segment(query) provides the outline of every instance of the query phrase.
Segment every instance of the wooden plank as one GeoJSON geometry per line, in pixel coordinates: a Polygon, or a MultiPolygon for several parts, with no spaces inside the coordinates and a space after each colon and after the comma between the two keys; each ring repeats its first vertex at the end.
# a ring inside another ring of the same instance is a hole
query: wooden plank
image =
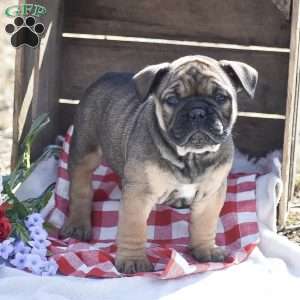
{"type": "Polygon", "coordinates": [[[279,217],[278,221],[281,228],[284,226],[286,221],[288,210],[288,202],[292,195],[295,176],[295,171],[294,164],[296,163],[295,156],[295,149],[296,131],[299,95],[297,94],[299,82],[297,82],[297,78],[299,75],[299,45],[300,23],[300,6],[299,1],[293,1],[291,41],[290,50],[289,72],[288,83],[288,90],[286,106],[286,120],[284,136],[283,161],[282,171],[283,183],[283,193],[279,208],[279,217]]]}
{"type": "Polygon", "coordinates": [[[289,47],[290,26],[283,15],[273,4],[271,0],[229,0],[225,1],[215,0],[196,0],[151,0],[133,0],[129,1],[117,0],[97,0],[91,1],[65,0],[66,15],[64,32],[113,35],[173,39],[179,39],[206,42],[226,43],[248,45],[259,45],[284,48],[289,47]]]}
{"type": "Polygon", "coordinates": [[[61,66],[60,62],[61,56],[61,41],[62,23],[63,1],[59,0],[40,0],[37,2],[47,8],[47,15],[39,19],[46,27],[47,31],[41,41],[39,55],[36,60],[36,68],[39,70],[36,75],[35,85],[34,88],[35,96],[32,102],[32,118],[33,120],[41,114],[44,113],[48,113],[51,121],[46,130],[42,132],[34,146],[33,156],[38,156],[48,144],[53,143],[57,134],[58,128],[58,103],[60,87],[60,70],[61,66]]]}
{"type": "Polygon", "coordinates": [[[274,114],[254,113],[256,112],[239,112],[238,115],[239,116],[251,118],[255,118],[270,119],[278,119],[285,120],[285,116],[284,115],[274,114]]]}
{"type": "Polygon", "coordinates": [[[291,49],[287,48],[272,47],[260,46],[246,45],[242,45],[223,43],[202,42],[182,40],[149,38],[117,36],[109,35],[90,34],[74,33],[63,33],[63,37],[70,38],[75,38],[91,40],[100,40],[130,42],[146,43],[155,44],[162,44],[173,45],[188,46],[209,48],[232,49],[235,50],[256,51],[271,52],[278,52],[289,53],[291,49]]]}
{"type": "Polygon", "coordinates": [[[135,72],[147,65],[166,61],[170,61],[184,55],[199,54],[207,55],[220,59],[230,59],[243,61],[248,63],[258,69],[259,73],[259,81],[255,99],[251,100],[242,96],[239,102],[239,110],[245,112],[255,112],[285,115],[285,108],[286,88],[287,84],[286,80],[288,71],[288,53],[250,52],[239,50],[204,48],[181,46],[137,43],[113,41],[88,40],[64,38],[64,51],[62,73],[62,80],[64,83],[61,93],[61,98],[72,99],[80,99],[84,90],[103,73],[110,71],[125,71],[135,72]]]}
{"type": "Polygon", "coordinates": [[[45,25],[46,31],[38,48],[21,47],[17,50],[16,63],[14,111],[14,124],[12,162],[12,167],[15,166],[19,153],[19,147],[32,123],[39,115],[45,112],[49,114],[51,121],[46,130],[42,132],[36,141],[32,150],[32,156],[34,160],[42,151],[45,146],[52,142],[57,133],[58,105],[60,77],[60,51],[62,27],[62,15],[63,2],[60,0],[35,0],[30,3],[44,5],[47,9],[47,15],[39,18],[38,21],[45,25]]]}
{"type": "Polygon", "coordinates": [[[26,47],[21,47],[16,50],[15,67],[14,99],[13,116],[13,139],[11,159],[11,169],[14,169],[16,166],[19,154],[20,148],[21,138],[26,130],[31,124],[31,104],[33,95],[34,73],[35,58],[37,54],[38,49],[33,50],[33,49],[26,47]]]}
{"type": "Polygon", "coordinates": [[[44,5],[47,9],[47,15],[40,19],[47,27],[47,32],[40,46],[40,54],[37,62],[37,66],[39,69],[38,77],[36,81],[36,98],[32,105],[32,119],[34,119],[41,114],[45,112],[48,113],[51,121],[50,124],[44,132],[40,135],[39,139],[35,145],[35,154],[38,155],[42,152],[44,147],[49,144],[54,142],[58,129],[58,103],[61,79],[60,77],[61,61],[61,39],[63,15],[63,0],[39,0],[39,4],[44,5]]]}
{"type": "MultiPolygon", "coordinates": [[[[250,154],[251,156],[256,157],[263,156],[269,151],[282,148],[284,128],[284,120],[261,119],[242,117],[244,116],[239,116],[233,133],[235,145],[244,153],[250,154]],[[266,134],[266,132],[276,132],[276,135],[272,134],[266,134]]],[[[70,104],[65,102],[60,104],[59,117],[60,128],[59,133],[64,135],[69,126],[73,123],[73,118],[78,105],[70,104]]]]}
{"type": "Polygon", "coordinates": [[[238,119],[234,129],[233,135],[235,144],[241,152],[248,154],[253,157],[261,157],[265,155],[269,152],[278,149],[282,149],[284,132],[284,120],[277,119],[246,118],[241,116],[238,119]]]}
{"type": "MultiPolygon", "coordinates": [[[[32,103],[35,96],[35,87],[37,75],[39,71],[36,64],[40,49],[38,48],[20,47],[16,49],[15,68],[14,102],[13,123],[13,141],[11,157],[11,169],[15,168],[20,152],[20,146],[26,134],[32,123],[32,103]]],[[[18,0],[19,5],[25,4],[23,0],[18,0]]],[[[31,3],[37,4],[36,0],[31,3]]]]}

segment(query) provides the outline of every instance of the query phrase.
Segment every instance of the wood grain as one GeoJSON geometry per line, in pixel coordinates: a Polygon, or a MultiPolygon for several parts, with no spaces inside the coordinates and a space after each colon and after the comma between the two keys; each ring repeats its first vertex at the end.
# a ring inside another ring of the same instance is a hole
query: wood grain
{"type": "Polygon", "coordinates": [[[117,0],[96,0],[92,1],[66,0],[65,5],[66,14],[64,32],[70,32],[96,34],[118,35],[125,36],[191,40],[205,42],[215,42],[248,45],[259,45],[277,47],[289,47],[290,25],[282,14],[273,4],[271,0],[228,0],[224,1],[216,0],[203,1],[185,0],[133,0],[129,1],[117,0]]]}
{"type": "MultiPolygon", "coordinates": [[[[11,165],[14,167],[20,153],[19,149],[22,142],[34,120],[43,113],[48,113],[51,121],[47,128],[40,134],[34,144],[32,151],[32,158],[34,159],[41,154],[45,146],[54,142],[58,129],[58,101],[60,89],[60,75],[61,43],[63,2],[60,0],[52,0],[50,5],[49,0],[33,0],[33,4],[38,3],[47,7],[47,15],[37,19],[45,25],[45,32],[41,40],[40,46],[36,48],[24,47],[17,49],[16,61],[15,84],[13,142],[12,161],[11,165]]],[[[24,2],[20,0],[20,5],[24,2]]]]}
{"type": "Polygon", "coordinates": [[[38,55],[35,62],[35,74],[34,95],[31,107],[31,117],[34,121],[41,113],[48,113],[51,121],[47,127],[39,136],[34,145],[33,158],[38,156],[44,149],[44,147],[55,141],[58,129],[58,103],[61,79],[60,74],[61,64],[60,66],[61,56],[61,39],[62,25],[63,1],[59,0],[52,0],[51,3],[47,0],[39,0],[38,3],[46,7],[47,7],[47,15],[42,17],[39,19],[46,27],[46,31],[40,45],[38,55]]]}
{"type": "Polygon", "coordinates": [[[38,49],[34,50],[30,48],[26,47],[21,47],[16,50],[15,67],[14,99],[13,116],[13,140],[11,158],[11,169],[13,170],[16,166],[17,162],[20,152],[20,146],[25,133],[26,133],[32,122],[31,115],[31,104],[33,96],[34,73],[35,59],[38,49]]]}
{"type": "Polygon", "coordinates": [[[251,100],[243,95],[241,95],[239,103],[239,110],[243,111],[278,114],[284,115],[287,84],[288,64],[288,53],[251,52],[238,50],[220,49],[191,47],[185,46],[165,45],[125,42],[75,39],[69,38],[64,38],[63,45],[62,81],[63,83],[60,97],[68,99],[80,99],[85,89],[103,73],[111,71],[118,71],[135,72],[150,64],[160,63],[166,61],[171,61],[181,56],[195,54],[207,55],[219,59],[229,59],[242,61],[248,63],[257,69],[259,73],[259,80],[257,89],[255,99],[251,100]]]}
{"type": "Polygon", "coordinates": [[[300,49],[299,45],[300,23],[300,6],[299,1],[293,1],[292,20],[292,31],[291,36],[292,36],[290,48],[289,72],[288,77],[288,90],[286,106],[286,121],[284,133],[283,163],[282,167],[283,193],[279,207],[279,217],[278,221],[281,228],[284,226],[286,222],[288,210],[288,202],[292,197],[295,180],[296,148],[296,143],[298,127],[298,116],[297,118],[299,99],[299,59],[300,49]]]}

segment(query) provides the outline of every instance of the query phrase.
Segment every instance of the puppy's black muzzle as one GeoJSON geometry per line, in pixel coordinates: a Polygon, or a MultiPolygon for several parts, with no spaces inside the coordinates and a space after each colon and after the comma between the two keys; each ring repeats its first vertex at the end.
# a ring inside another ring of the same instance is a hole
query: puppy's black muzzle
{"type": "Polygon", "coordinates": [[[225,141],[228,134],[222,120],[222,115],[217,106],[208,97],[187,99],[177,107],[169,131],[170,136],[177,145],[181,146],[185,145],[192,140],[194,146],[199,146],[219,144],[225,141]]]}

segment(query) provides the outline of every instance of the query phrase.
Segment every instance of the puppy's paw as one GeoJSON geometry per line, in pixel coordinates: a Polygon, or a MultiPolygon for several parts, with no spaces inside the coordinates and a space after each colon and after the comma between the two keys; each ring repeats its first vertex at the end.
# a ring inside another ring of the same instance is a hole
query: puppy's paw
{"type": "Polygon", "coordinates": [[[147,257],[131,258],[121,258],[117,256],[115,265],[116,265],[117,270],[121,273],[132,274],[142,272],[151,272],[154,270],[153,266],[150,262],[147,257]]]}
{"type": "Polygon", "coordinates": [[[226,251],[219,247],[214,247],[210,248],[194,248],[192,251],[192,253],[195,259],[200,262],[224,262],[228,256],[228,255],[226,252],[226,251]]]}
{"type": "Polygon", "coordinates": [[[90,222],[86,221],[85,222],[81,221],[75,221],[71,219],[68,219],[65,223],[63,227],[60,232],[60,235],[64,238],[71,237],[75,239],[83,241],[87,241],[91,239],[92,237],[92,230],[90,222]]]}

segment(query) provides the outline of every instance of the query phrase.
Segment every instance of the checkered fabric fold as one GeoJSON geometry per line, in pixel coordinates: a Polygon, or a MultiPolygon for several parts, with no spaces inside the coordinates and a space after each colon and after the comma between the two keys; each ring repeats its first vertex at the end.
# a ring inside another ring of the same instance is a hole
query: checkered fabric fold
{"type": "MultiPolygon", "coordinates": [[[[228,179],[227,197],[219,218],[216,241],[218,245],[224,247],[230,255],[227,261],[223,263],[199,263],[192,257],[188,247],[189,241],[189,219],[190,213],[189,209],[176,209],[162,205],[156,206],[151,213],[148,222],[147,254],[155,269],[153,273],[141,273],[137,275],[158,277],[162,279],[175,278],[194,273],[222,269],[241,262],[247,258],[254,248],[258,241],[258,232],[255,195],[256,183],[256,174],[231,174],[228,179]]],[[[102,278],[126,276],[117,271],[114,265],[116,249],[116,238],[118,218],[118,211],[121,195],[118,178],[107,165],[102,164],[93,172],[92,185],[95,192],[94,194],[92,215],[93,239],[90,243],[81,242],[70,238],[61,240],[56,236],[51,238],[52,243],[50,248],[62,274],[85,277],[97,277],[102,278]]],[[[49,217],[49,221],[59,230],[62,226],[68,213],[68,193],[69,189],[68,162],[69,147],[74,127],[70,127],[65,138],[59,164],[58,178],[55,193],[55,207],[49,217]]]]}

